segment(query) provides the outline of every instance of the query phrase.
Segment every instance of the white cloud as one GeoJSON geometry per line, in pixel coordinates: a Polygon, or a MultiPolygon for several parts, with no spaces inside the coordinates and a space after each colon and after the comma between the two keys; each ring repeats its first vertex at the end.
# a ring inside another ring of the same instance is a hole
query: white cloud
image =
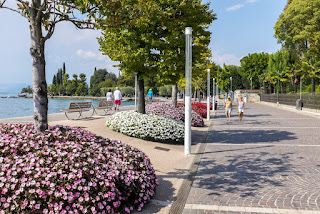
{"type": "Polygon", "coordinates": [[[244,4],[239,4],[232,6],[227,8],[226,11],[230,12],[228,11],[234,11],[239,9],[245,6],[244,4]]]}
{"type": "Polygon", "coordinates": [[[223,54],[219,52],[212,52],[212,61],[221,66],[224,64],[229,65],[235,65],[240,66],[240,58],[232,54],[224,53],[223,54]]]}
{"type": "Polygon", "coordinates": [[[85,59],[93,59],[101,61],[105,61],[109,58],[108,57],[101,54],[101,52],[85,51],[81,49],[80,49],[76,51],[76,54],[81,57],[85,59]]]}
{"type": "Polygon", "coordinates": [[[246,0],[244,4],[238,4],[231,6],[227,8],[226,9],[227,12],[238,10],[241,8],[242,8],[248,4],[257,2],[259,0],[246,0]]]}

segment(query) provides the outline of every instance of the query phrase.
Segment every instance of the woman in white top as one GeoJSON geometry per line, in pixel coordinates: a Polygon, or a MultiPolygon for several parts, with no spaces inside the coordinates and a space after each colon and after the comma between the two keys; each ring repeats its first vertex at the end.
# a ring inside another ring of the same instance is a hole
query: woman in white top
{"type": "Polygon", "coordinates": [[[242,97],[240,97],[239,100],[238,105],[239,119],[241,122],[243,115],[243,114],[245,107],[245,102],[244,102],[242,97]]]}
{"type": "Polygon", "coordinates": [[[114,99],[113,95],[111,91],[111,89],[109,89],[106,95],[107,101],[113,101],[114,99]]]}

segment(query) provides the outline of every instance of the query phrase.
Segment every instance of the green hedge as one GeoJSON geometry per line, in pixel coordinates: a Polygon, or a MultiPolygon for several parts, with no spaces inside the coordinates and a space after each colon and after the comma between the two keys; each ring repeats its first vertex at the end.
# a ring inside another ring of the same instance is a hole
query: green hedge
{"type": "MultiPolygon", "coordinates": [[[[134,87],[130,87],[128,86],[126,87],[119,87],[119,89],[121,92],[123,96],[130,96],[128,97],[134,96],[135,91],[134,87]]],[[[116,89],[116,87],[107,87],[99,89],[101,90],[101,95],[104,97],[110,88],[113,93],[116,89]]]]}

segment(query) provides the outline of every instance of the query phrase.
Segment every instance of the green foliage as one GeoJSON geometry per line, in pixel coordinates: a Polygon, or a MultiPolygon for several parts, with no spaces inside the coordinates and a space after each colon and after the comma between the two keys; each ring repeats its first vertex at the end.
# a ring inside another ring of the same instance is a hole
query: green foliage
{"type": "Polygon", "coordinates": [[[171,96],[172,94],[172,85],[167,85],[159,87],[159,95],[162,96],[171,96]]]}
{"type": "MultiPolygon", "coordinates": [[[[139,12],[139,16],[126,25],[122,25],[112,28],[102,28],[103,32],[101,37],[97,40],[103,53],[109,56],[112,60],[120,62],[119,67],[125,75],[137,73],[141,90],[139,94],[139,99],[141,104],[138,108],[139,113],[144,113],[143,91],[144,80],[154,77],[159,85],[170,84],[175,84],[183,77],[184,71],[184,67],[185,36],[184,32],[186,27],[192,27],[194,36],[193,53],[194,68],[202,66],[206,61],[204,56],[209,56],[208,45],[210,41],[210,33],[207,29],[211,22],[215,19],[215,15],[209,9],[209,5],[196,0],[185,0],[181,1],[173,0],[151,1],[137,0],[132,4],[128,4],[129,7],[136,8],[139,12]]],[[[155,88],[155,85],[152,81],[147,83],[148,88],[155,88]]]]}
{"type": "Polygon", "coordinates": [[[241,64],[241,69],[242,75],[244,78],[245,88],[249,89],[250,87],[250,78],[252,78],[252,82],[253,88],[260,88],[261,78],[261,76],[267,68],[269,59],[269,54],[261,52],[263,53],[261,53],[247,54],[249,55],[244,57],[240,60],[241,64]]]}
{"type": "Polygon", "coordinates": [[[308,53],[314,56],[319,55],[320,51],[320,0],[295,0],[288,4],[284,11],[279,17],[274,27],[275,31],[275,36],[278,40],[285,48],[296,51],[300,56],[306,55],[308,53]]]}
{"type": "Polygon", "coordinates": [[[100,69],[96,70],[95,68],[94,74],[91,76],[90,81],[90,88],[91,88],[95,85],[99,84],[101,82],[105,81],[105,77],[107,73],[108,73],[106,69],[100,69]]]}
{"type": "Polygon", "coordinates": [[[31,86],[26,86],[28,87],[22,88],[21,93],[27,93],[32,94],[33,93],[32,88],[31,86]]]}
{"type": "MultiPolygon", "coordinates": [[[[127,96],[129,97],[134,96],[135,91],[134,87],[126,86],[128,87],[120,87],[119,89],[121,92],[123,96],[127,96]]],[[[106,94],[109,90],[110,88],[113,93],[116,89],[116,87],[103,87],[105,88],[101,88],[101,96],[105,96],[106,94]]]]}
{"type": "Polygon", "coordinates": [[[111,73],[109,72],[105,69],[98,69],[97,71],[96,67],[93,76],[91,76],[90,81],[90,95],[95,96],[104,96],[102,92],[101,94],[101,88],[117,86],[118,79],[114,73],[111,73]]]}
{"type": "Polygon", "coordinates": [[[119,76],[118,81],[118,85],[121,86],[129,86],[134,87],[135,85],[135,74],[131,73],[132,74],[124,75],[119,76]]]}

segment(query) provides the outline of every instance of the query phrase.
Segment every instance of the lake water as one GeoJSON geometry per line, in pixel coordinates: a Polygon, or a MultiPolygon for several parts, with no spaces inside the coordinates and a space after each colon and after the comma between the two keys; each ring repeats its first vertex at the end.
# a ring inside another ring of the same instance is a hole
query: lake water
{"type": "MultiPolygon", "coordinates": [[[[0,98],[0,119],[6,118],[19,117],[28,116],[32,116],[33,114],[33,99],[29,98],[0,98]]],[[[48,110],[48,114],[57,113],[62,113],[58,110],[64,109],[68,109],[69,105],[69,103],[74,102],[92,102],[93,106],[97,106],[99,102],[100,101],[92,100],[80,100],[60,99],[49,99],[48,110]]],[[[121,102],[121,106],[134,105],[134,102],[129,102],[123,101],[125,102],[121,102]]]]}

